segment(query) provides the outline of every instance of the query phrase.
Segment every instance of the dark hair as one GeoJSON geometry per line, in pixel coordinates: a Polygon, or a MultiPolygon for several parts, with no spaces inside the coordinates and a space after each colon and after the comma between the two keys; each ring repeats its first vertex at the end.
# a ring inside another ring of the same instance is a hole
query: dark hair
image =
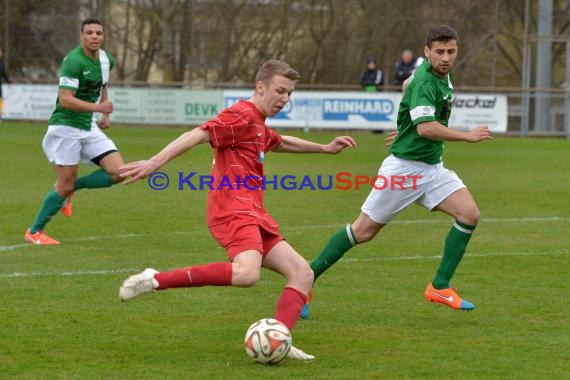
{"type": "Polygon", "coordinates": [[[282,61],[276,60],[270,60],[263,63],[258,72],[256,76],[256,82],[260,81],[266,84],[270,80],[276,75],[280,75],[292,80],[296,81],[300,79],[300,74],[286,63],[282,61]]]}
{"type": "Polygon", "coordinates": [[[427,35],[427,39],[426,44],[431,49],[433,41],[446,42],[452,40],[456,40],[459,46],[459,39],[458,34],[452,27],[445,25],[440,25],[430,29],[427,35]]]}
{"type": "Polygon", "coordinates": [[[101,21],[99,19],[93,18],[88,18],[84,20],[83,20],[81,24],[81,32],[85,31],[84,30],[84,26],[90,24],[92,24],[103,25],[101,21]]]}

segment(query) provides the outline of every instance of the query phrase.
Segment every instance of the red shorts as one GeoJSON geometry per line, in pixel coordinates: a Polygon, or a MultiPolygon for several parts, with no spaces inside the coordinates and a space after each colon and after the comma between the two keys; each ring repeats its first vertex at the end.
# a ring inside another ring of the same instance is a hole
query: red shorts
{"type": "Polygon", "coordinates": [[[232,262],[236,255],[247,250],[256,250],[260,252],[263,257],[279,242],[286,239],[277,232],[279,231],[272,232],[257,224],[243,224],[243,221],[233,221],[213,226],[209,226],[209,231],[219,244],[226,249],[228,257],[232,262]]]}

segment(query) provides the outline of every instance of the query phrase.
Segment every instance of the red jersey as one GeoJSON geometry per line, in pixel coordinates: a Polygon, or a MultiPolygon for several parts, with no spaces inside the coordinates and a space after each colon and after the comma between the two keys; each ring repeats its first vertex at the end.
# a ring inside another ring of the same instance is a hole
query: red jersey
{"type": "Polygon", "coordinates": [[[212,226],[238,219],[243,220],[245,224],[258,224],[270,231],[278,231],[278,225],[264,208],[264,201],[263,178],[264,172],[263,165],[265,153],[269,151],[281,143],[282,138],[279,134],[267,127],[265,123],[265,118],[250,101],[242,100],[224,110],[213,119],[200,126],[201,129],[209,132],[211,140],[210,144],[214,149],[214,159],[212,173],[213,180],[208,196],[207,225],[212,226]]]}

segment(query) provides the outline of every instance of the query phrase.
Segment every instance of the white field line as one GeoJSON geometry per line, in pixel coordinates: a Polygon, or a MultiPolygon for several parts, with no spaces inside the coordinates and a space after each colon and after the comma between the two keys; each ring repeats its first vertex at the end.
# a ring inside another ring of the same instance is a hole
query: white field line
{"type": "MultiPolygon", "coordinates": [[[[123,269],[103,270],[71,271],[49,272],[41,272],[37,271],[31,272],[17,272],[0,274],[0,278],[23,278],[30,277],[63,276],[101,276],[128,273],[135,273],[141,269],[135,269],[121,268],[123,269]]],[[[544,256],[565,255],[569,254],[569,250],[559,250],[557,251],[529,252],[505,252],[473,253],[469,253],[465,256],[469,258],[510,257],[521,257],[544,256]]],[[[365,258],[344,258],[340,260],[344,263],[359,263],[370,262],[393,261],[405,261],[416,260],[420,261],[439,260],[442,256],[419,256],[414,256],[387,257],[365,258]]]]}
{"type": "MultiPolygon", "coordinates": [[[[155,236],[188,235],[206,233],[206,228],[204,225],[204,229],[195,231],[175,231],[155,233],[130,233],[113,235],[97,236],[90,236],[79,238],[66,240],[67,243],[86,241],[95,241],[103,239],[107,240],[116,239],[120,240],[124,239],[155,236]]],[[[564,217],[526,217],[522,218],[488,218],[482,219],[480,223],[515,223],[552,222],[563,222],[570,221],[570,218],[564,217]]],[[[389,224],[424,224],[451,223],[449,219],[416,219],[414,220],[395,220],[389,224]]],[[[326,225],[303,225],[291,226],[284,229],[288,231],[317,229],[336,228],[342,226],[338,224],[328,224],[326,225]]],[[[20,248],[28,248],[36,245],[31,244],[19,244],[15,245],[0,245],[0,252],[13,250],[20,248]]]]}

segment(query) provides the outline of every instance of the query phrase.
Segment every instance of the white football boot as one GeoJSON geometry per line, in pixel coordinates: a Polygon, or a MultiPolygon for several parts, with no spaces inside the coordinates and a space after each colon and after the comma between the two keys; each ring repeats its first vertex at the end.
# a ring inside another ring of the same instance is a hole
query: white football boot
{"type": "Polygon", "coordinates": [[[315,359],[315,356],[311,355],[308,354],[297,348],[293,346],[292,345],[286,357],[290,359],[297,360],[311,360],[315,359]]]}
{"type": "Polygon", "coordinates": [[[151,268],[147,268],[142,272],[138,274],[130,276],[129,278],[125,280],[119,291],[119,298],[123,301],[128,301],[137,297],[143,294],[148,293],[154,291],[158,288],[158,282],[154,278],[155,274],[160,273],[156,270],[151,268]]]}

